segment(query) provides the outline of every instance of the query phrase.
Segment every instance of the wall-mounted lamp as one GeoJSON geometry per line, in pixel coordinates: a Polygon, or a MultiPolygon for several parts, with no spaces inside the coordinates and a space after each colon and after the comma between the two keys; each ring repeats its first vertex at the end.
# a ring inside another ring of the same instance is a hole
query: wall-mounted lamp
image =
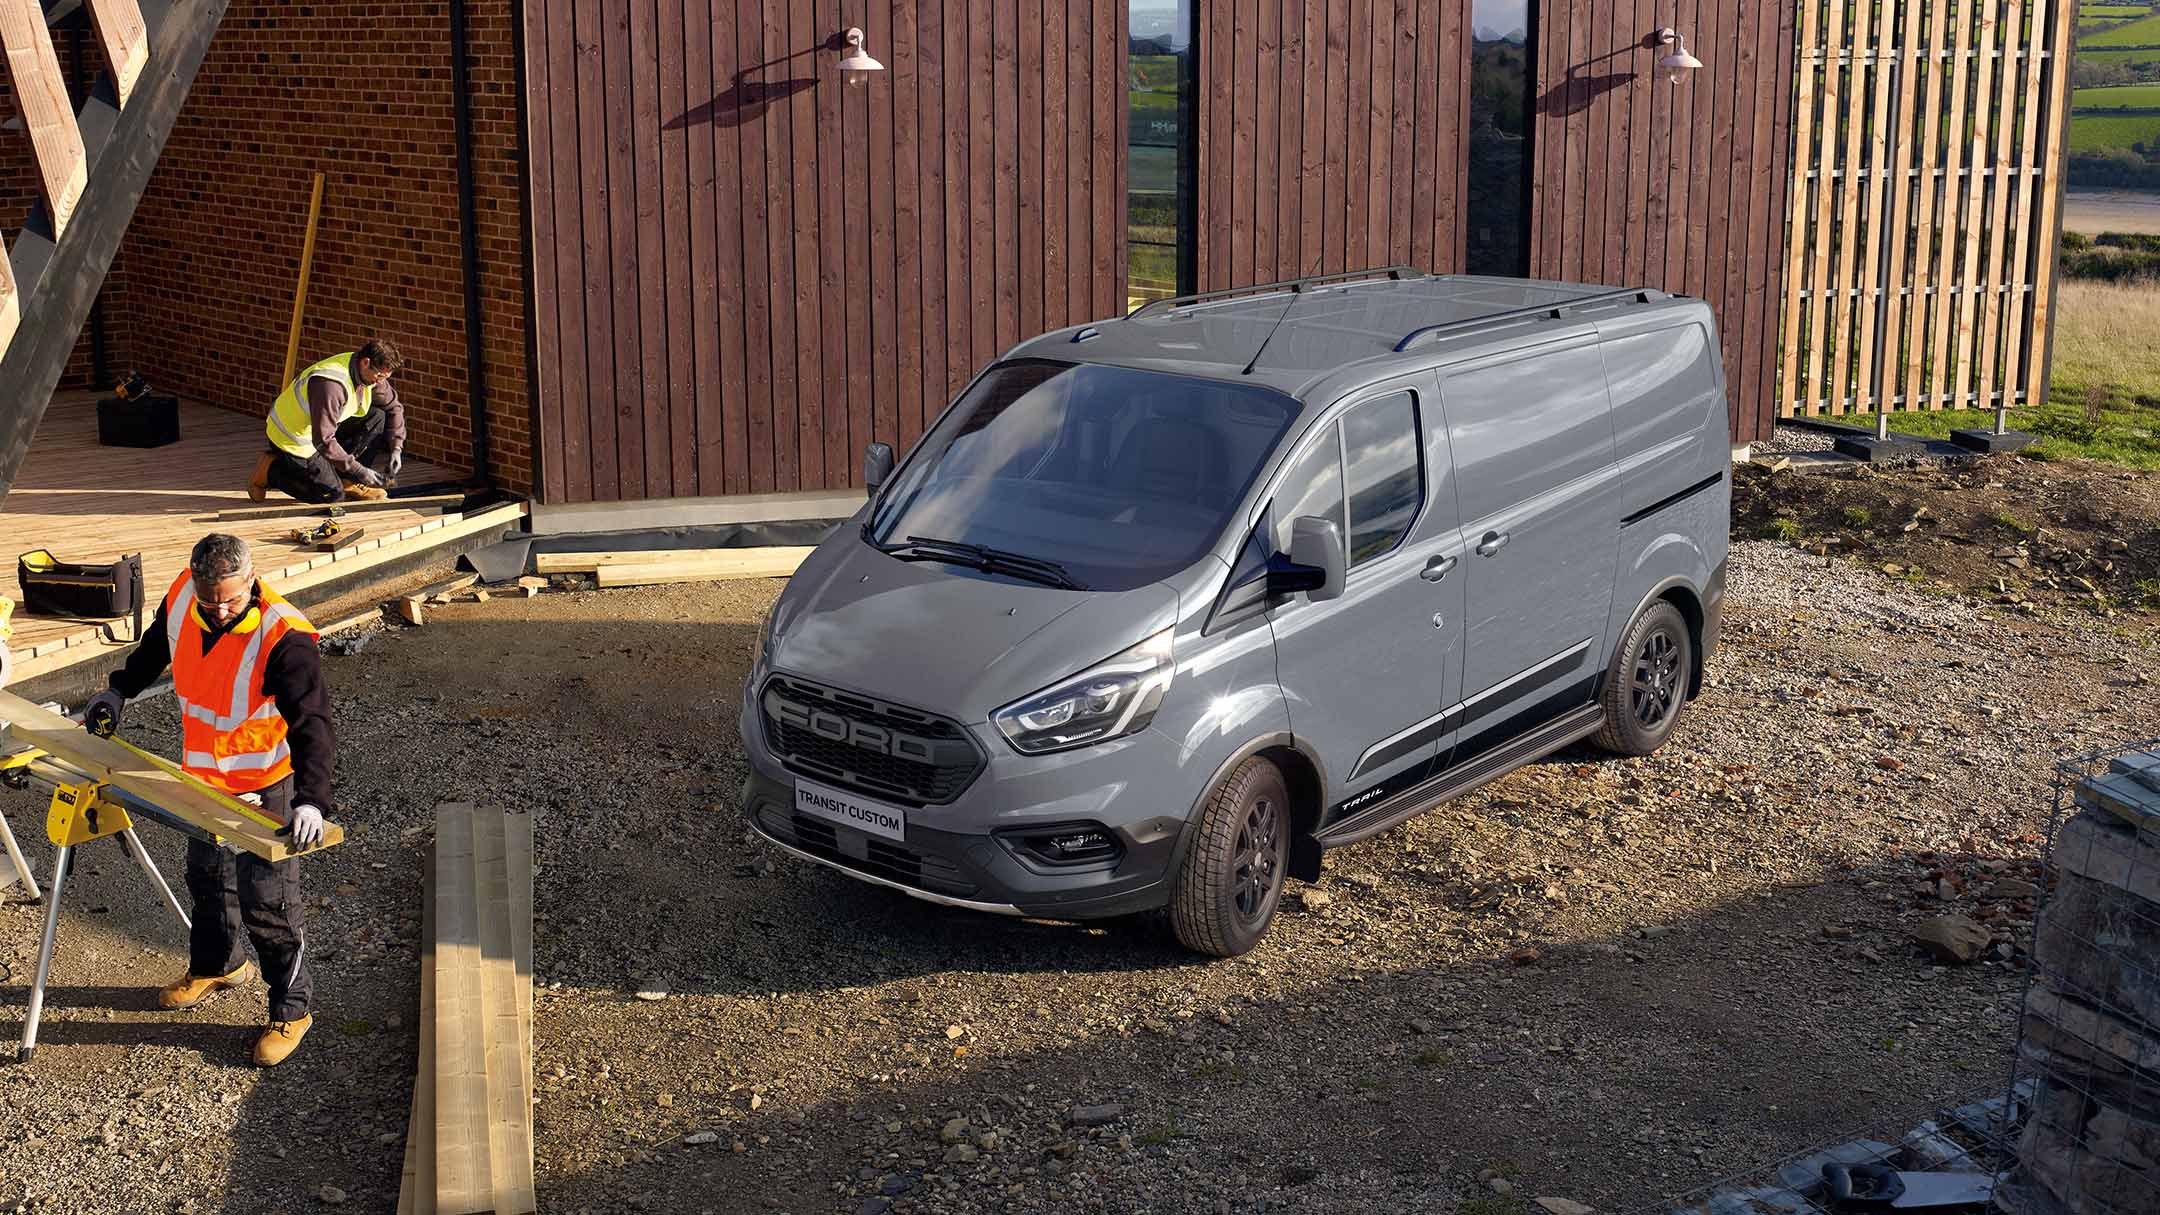
{"type": "Polygon", "coordinates": [[[884,70],[883,65],[864,51],[864,33],[860,28],[850,27],[842,37],[845,52],[836,65],[849,86],[859,86],[867,80],[870,73],[884,70]]]}
{"type": "Polygon", "coordinates": [[[1671,73],[1670,78],[1675,84],[1679,83],[1683,73],[1702,68],[1703,63],[1687,51],[1683,37],[1670,27],[1660,29],[1658,36],[1659,43],[1675,47],[1674,51],[1660,58],[1657,65],[1671,73]]]}

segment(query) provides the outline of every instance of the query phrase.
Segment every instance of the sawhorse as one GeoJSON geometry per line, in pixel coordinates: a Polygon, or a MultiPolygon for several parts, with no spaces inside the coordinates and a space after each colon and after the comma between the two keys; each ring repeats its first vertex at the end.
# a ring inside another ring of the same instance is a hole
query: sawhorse
{"type": "MultiPolygon", "coordinates": [[[[130,810],[206,842],[219,843],[216,836],[163,812],[138,798],[88,777],[67,764],[30,748],[0,758],[0,782],[16,788],[42,787],[52,790],[45,826],[56,851],[48,890],[42,892],[45,908],[43,930],[17,1058],[26,1064],[35,1053],[44,997],[56,944],[62,895],[76,849],[97,839],[116,836],[187,930],[192,921],[135,832],[130,810]]],[[[19,876],[34,901],[42,896],[5,820],[0,814],[0,837],[19,876]]]]}

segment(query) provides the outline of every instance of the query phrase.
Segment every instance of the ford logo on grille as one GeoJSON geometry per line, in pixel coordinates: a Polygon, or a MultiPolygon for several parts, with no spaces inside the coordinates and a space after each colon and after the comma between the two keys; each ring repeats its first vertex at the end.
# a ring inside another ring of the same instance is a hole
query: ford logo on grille
{"type": "Polygon", "coordinates": [[[928,764],[938,763],[938,749],[936,741],[886,728],[854,721],[832,711],[794,701],[775,692],[767,692],[766,708],[778,721],[810,732],[823,738],[877,754],[928,764]]]}

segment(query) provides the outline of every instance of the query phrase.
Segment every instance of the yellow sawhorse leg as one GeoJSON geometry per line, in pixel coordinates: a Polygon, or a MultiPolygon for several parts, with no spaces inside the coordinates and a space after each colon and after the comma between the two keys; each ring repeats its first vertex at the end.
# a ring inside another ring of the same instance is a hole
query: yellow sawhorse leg
{"type": "Polygon", "coordinates": [[[104,797],[104,785],[91,782],[56,787],[48,812],[47,832],[56,849],[53,872],[47,896],[46,915],[33,983],[28,996],[23,1033],[18,1050],[18,1062],[27,1063],[35,1053],[44,995],[55,944],[62,895],[73,849],[96,839],[116,834],[186,926],[193,925],[132,828],[132,822],[121,804],[104,797]]]}

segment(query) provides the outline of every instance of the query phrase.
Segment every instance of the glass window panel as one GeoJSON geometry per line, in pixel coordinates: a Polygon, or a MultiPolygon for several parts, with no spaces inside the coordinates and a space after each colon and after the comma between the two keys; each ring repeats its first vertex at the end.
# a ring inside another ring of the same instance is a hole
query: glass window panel
{"type": "Polygon", "coordinates": [[[1469,273],[1514,276],[1528,274],[1527,177],[1530,151],[1532,90],[1529,70],[1532,22],[1528,0],[1471,0],[1470,88],[1471,101],[1468,173],[1466,268],[1469,273]]]}
{"type": "Polygon", "coordinates": [[[1128,250],[1128,307],[1191,290],[1192,167],[1195,137],[1193,121],[1195,0],[1129,0],[1127,196],[1128,250]]]}
{"type": "Polygon", "coordinates": [[[1349,499],[1349,561],[1353,565],[1391,551],[1410,527],[1421,504],[1422,488],[1419,434],[1412,396],[1407,391],[1356,406],[1343,419],[1343,448],[1349,499]]]}

